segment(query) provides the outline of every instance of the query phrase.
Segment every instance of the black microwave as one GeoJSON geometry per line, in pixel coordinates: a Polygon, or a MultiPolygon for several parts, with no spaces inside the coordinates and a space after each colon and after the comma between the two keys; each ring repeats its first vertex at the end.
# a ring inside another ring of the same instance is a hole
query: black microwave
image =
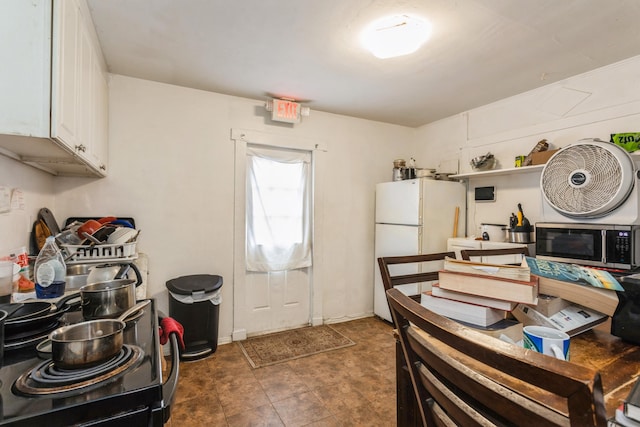
{"type": "Polygon", "coordinates": [[[640,225],[622,225],[567,223],[536,223],[536,257],[555,261],[609,268],[630,270],[640,266],[640,232],[640,225]]]}

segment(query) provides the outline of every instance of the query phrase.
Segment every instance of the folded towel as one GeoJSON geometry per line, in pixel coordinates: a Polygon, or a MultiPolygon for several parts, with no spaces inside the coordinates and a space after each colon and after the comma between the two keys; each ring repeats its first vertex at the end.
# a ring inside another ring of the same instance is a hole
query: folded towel
{"type": "Polygon", "coordinates": [[[174,319],[170,317],[164,317],[160,322],[159,332],[160,336],[160,343],[163,345],[167,343],[169,339],[169,335],[172,333],[176,333],[181,349],[185,349],[183,338],[184,334],[184,329],[182,325],[174,319]]]}

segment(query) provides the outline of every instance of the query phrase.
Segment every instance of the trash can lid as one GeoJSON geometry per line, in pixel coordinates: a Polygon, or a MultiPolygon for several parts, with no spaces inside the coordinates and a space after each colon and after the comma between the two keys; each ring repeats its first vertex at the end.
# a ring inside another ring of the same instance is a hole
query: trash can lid
{"type": "Polygon", "coordinates": [[[168,290],[177,294],[189,295],[195,292],[203,292],[207,293],[215,291],[222,287],[223,281],[222,277],[218,275],[198,274],[200,275],[191,275],[183,276],[167,281],[166,286],[168,290]]]}

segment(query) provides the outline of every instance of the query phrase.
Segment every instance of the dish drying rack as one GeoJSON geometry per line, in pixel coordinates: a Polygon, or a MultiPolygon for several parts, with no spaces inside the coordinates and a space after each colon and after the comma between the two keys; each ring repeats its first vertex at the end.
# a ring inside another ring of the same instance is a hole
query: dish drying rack
{"type": "Polygon", "coordinates": [[[67,265],[86,263],[94,261],[97,262],[123,262],[135,260],[138,256],[136,250],[136,241],[128,243],[120,244],[80,245],[61,245],[65,258],[68,258],[66,262],[67,265]]]}

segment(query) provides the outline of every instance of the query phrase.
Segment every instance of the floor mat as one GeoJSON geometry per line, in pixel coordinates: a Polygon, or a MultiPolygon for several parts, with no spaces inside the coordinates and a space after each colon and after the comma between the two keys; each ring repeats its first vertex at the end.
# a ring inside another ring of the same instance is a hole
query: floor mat
{"type": "Polygon", "coordinates": [[[266,335],[253,337],[238,343],[253,368],[257,368],[275,364],[320,353],[355,345],[353,341],[327,325],[308,327],[266,335]]]}

